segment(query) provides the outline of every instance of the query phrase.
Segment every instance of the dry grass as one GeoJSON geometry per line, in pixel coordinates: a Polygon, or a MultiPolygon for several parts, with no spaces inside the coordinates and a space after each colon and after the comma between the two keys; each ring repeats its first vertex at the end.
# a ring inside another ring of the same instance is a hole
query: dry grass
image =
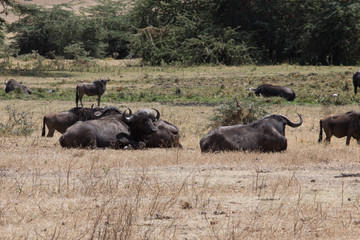
{"type": "Polygon", "coordinates": [[[29,137],[1,137],[0,142],[0,235],[4,239],[196,239],[286,238],[307,239],[316,237],[322,239],[357,238],[360,232],[359,191],[359,181],[357,177],[334,178],[342,173],[360,173],[360,149],[353,140],[347,148],[344,139],[333,139],[331,146],[317,145],[319,117],[334,112],[346,112],[355,106],[329,107],[286,106],[271,108],[271,112],[284,114],[297,122],[296,112],[303,114],[304,124],[297,129],[287,128],[288,150],[282,153],[263,154],[238,152],[213,154],[201,154],[198,145],[200,138],[208,131],[204,128],[214,108],[201,106],[171,106],[154,103],[134,103],[120,105],[121,109],[127,105],[133,109],[144,107],[157,107],[165,119],[178,125],[181,131],[181,139],[184,149],[157,149],[140,151],[106,150],[64,150],[58,144],[59,133],[50,139],[40,137],[42,116],[47,113],[72,107],[74,103],[14,100],[0,102],[1,122],[6,121],[5,105],[9,105],[20,111],[31,111],[37,130],[29,137]]]}

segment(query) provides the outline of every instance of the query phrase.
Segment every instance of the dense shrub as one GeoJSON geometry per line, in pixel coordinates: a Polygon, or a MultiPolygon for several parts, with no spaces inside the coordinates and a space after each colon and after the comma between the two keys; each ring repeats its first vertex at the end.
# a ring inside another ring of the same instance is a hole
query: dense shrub
{"type": "Polygon", "coordinates": [[[246,97],[240,101],[236,97],[219,106],[219,107],[215,109],[216,111],[215,115],[210,118],[211,123],[210,127],[214,128],[218,126],[227,126],[239,124],[248,124],[260,118],[264,117],[267,113],[261,105],[256,102],[258,101],[253,101],[251,97],[247,99],[246,97]]]}
{"type": "Polygon", "coordinates": [[[3,124],[4,123],[0,123],[0,134],[3,135],[22,135],[26,136],[31,134],[34,130],[34,124],[31,117],[28,112],[18,112],[18,111],[11,108],[11,106],[6,106],[5,109],[7,112],[9,117],[7,122],[3,124]]]}

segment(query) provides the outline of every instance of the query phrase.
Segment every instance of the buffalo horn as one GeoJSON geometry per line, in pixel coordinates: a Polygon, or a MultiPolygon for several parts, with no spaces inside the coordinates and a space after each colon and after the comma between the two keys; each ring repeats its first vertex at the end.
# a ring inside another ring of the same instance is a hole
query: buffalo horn
{"type": "Polygon", "coordinates": [[[158,110],[154,108],[151,108],[157,112],[156,118],[155,116],[156,121],[158,121],[160,117],[160,114],[158,110]]]}
{"type": "Polygon", "coordinates": [[[4,78],[4,83],[6,86],[7,83],[5,79],[4,78]]]}
{"type": "Polygon", "coordinates": [[[281,115],[282,118],[283,116],[283,119],[288,123],[286,124],[292,127],[299,127],[303,122],[302,116],[301,115],[297,113],[298,117],[299,115],[300,121],[297,123],[293,123],[286,117],[281,115]]]}
{"type": "Polygon", "coordinates": [[[123,113],[123,117],[127,122],[131,122],[133,119],[133,117],[132,112],[130,108],[126,108],[123,113]],[[126,111],[129,110],[129,117],[126,117],[126,111]]]}

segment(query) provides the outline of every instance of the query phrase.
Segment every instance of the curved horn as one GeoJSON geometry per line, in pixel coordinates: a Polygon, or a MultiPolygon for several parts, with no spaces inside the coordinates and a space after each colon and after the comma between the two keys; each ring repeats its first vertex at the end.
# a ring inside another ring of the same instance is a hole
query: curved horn
{"type": "Polygon", "coordinates": [[[7,83],[5,79],[4,80],[4,84],[7,85],[7,83]]]}
{"type": "Polygon", "coordinates": [[[124,117],[122,118],[128,122],[130,122],[134,120],[134,115],[132,115],[132,112],[130,108],[126,108],[124,111],[122,116],[124,117]],[[129,110],[129,117],[126,117],[126,111],[129,110]]]}
{"type": "Polygon", "coordinates": [[[156,118],[155,116],[156,121],[158,121],[160,117],[160,114],[158,110],[154,108],[151,108],[157,112],[156,118]]]}
{"type": "Polygon", "coordinates": [[[297,113],[298,117],[299,115],[300,121],[298,123],[294,123],[292,122],[286,117],[282,115],[279,115],[288,123],[286,124],[292,127],[299,127],[303,122],[302,116],[301,115],[297,113]]]}

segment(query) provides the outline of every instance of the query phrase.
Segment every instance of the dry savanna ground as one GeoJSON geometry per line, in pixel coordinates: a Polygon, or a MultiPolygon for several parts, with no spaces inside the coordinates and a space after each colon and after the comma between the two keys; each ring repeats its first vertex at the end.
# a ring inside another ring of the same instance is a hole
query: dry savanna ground
{"type": "MultiPolygon", "coordinates": [[[[129,107],[134,110],[141,108],[156,107],[161,113],[162,117],[178,126],[180,130],[183,149],[116,150],[108,149],[62,149],[58,142],[59,132],[52,138],[41,138],[42,118],[47,113],[65,110],[74,106],[74,101],[23,98],[0,100],[0,123],[6,123],[9,116],[4,107],[9,106],[19,112],[28,112],[32,118],[35,130],[30,136],[13,136],[5,135],[0,138],[0,239],[241,239],[245,238],[286,239],[356,239],[360,233],[360,159],[360,149],[353,139],[350,146],[345,146],[345,139],[332,139],[331,145],[318,144],[319,120],[324,115],[358,109],[357,104],[340,106],[298,105],[284,102],[268,106],[268,112],[287,115],[292,121],[298,122],[297,112],[303,115],[304,123],[298,128],[286,128],[289,149],[280,153],[258,153],[228,152],[213,154],[201,154],[198,141],[208,130],[206,126],[216,107],[200,105],[176,105],[147,102],[126,103],[102,102],[102,105],[116,105],[122,109],[129,107]]],[[[194,74],[204,76],[246,74],[248,67],[198,67],[194,74]]],[[[15,76],[35,88],[45,87],[62,80],[55,78],[27,77],[15,76]]],[[[95,78],[83,73],[73,78],[67,78],[61,88],[75,87],[76,82],[95,78]]],[[[108,83],[110,92],[116,88],[116,84],[126,85],[126,79],[133,83],[131,72],[123,70],[120,80],[108,83]]],[[[256,72],[272,75],[272,71],[280,71],[280,67],[259,67],[256,72]]],[[[296,71],[327,71],[326,67],[315,69],[296,67],[296,71]]],[[[95,97],[86,97],[85,106],[95,103],[95,97]]],[[[190,74],[191,69],[179,74],[183,76],[190,74]]],[[[155,72],[146,73],[151,78],[155,72]]],[[[10,77],[0,77],[1,81],[10,77]]]]}

